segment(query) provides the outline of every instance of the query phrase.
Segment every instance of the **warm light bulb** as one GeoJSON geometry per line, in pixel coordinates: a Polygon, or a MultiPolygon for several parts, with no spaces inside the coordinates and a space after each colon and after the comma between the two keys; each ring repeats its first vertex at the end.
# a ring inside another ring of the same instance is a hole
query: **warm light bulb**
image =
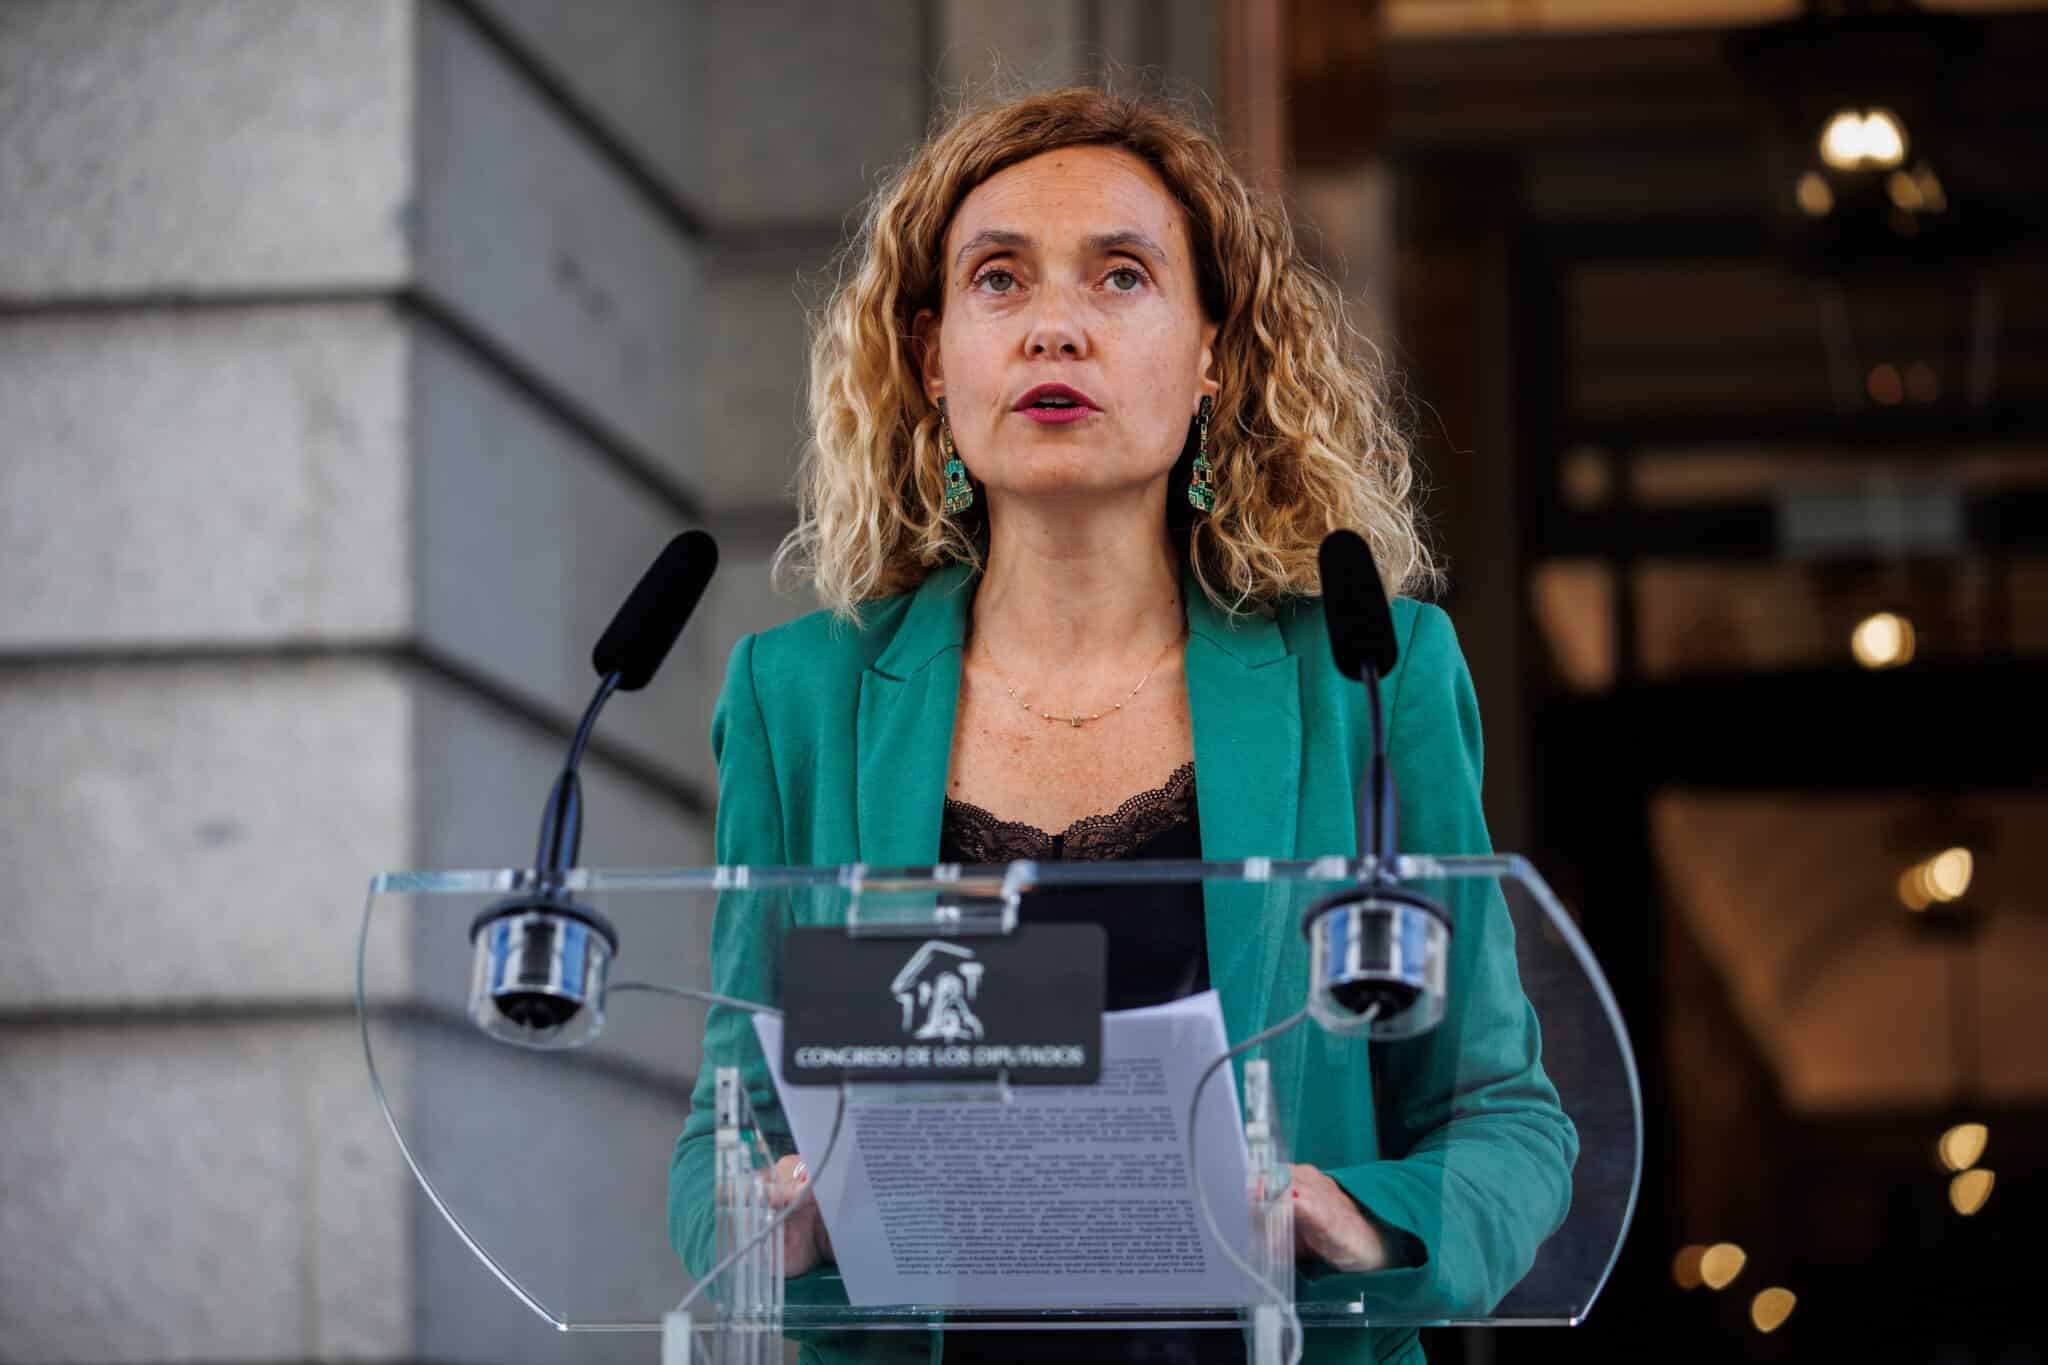
{"type": "Polygon", "coordinates": [[[1835,114],[1824,128],[1820,143],[1820,155],[1828,165],[1838,170],[1851,170],[1860,166],[1864,157],[1864,123],[1861,115],[1854,111],[1844,110],[1835,114]]]}
{"type": "Polygon", "coordinates": [[[1852,652],[1858,663],[1868,669],[1878,669],[1903,665],[1913,658],[1915,638],[1911,622],[1905,618],[1889,612],[1880,612],[1867,617],[1854,628],[1851,641],[1852,652]]]}
{"type": "Polygon", "coordinates": [[[1939,213],[1947,210],[1947,202],[1944,188],[1932,168],[1923,162],[1914,171],[1913,180],[1926,212],[1939,213]]]}
{"type": "Polygon", "coordinates": [[[1964,1123],[1953,1126],[1943,1133],[1937,1144],[1937,1150],[1941,1161],[1951,1172],[1963,1172],[1972,1169],[1981,1157],[1988,1142],[1988,1127],[1980,1123],[1964,1123]]]}
{"type": "Polygon", "coordinates": [[[1674,1281],[1681,1289],[1688,1290],[1699,1288],[1703,1284],[1702,1261],[1707,1248],[1698,1244],[1690,1244],[1683,1247],[1675,1254],[1672,1265],[1672,1274],[1674,1281]]]}
{"type": "Polygon", "coordinates": [[[1888,197],[1897,208],[1906,212],[1918,212],[1925,206],[1925,200],[1918,182],[1904,170],[1895,170],[1887,177],[1886,186],[1888,197]]]}
{"type": "Polygon", "coordinates": [[[1945,903],[1956,901],[1966,893],[1972,879],[1974,860],[1968,849],[1958,847],[1945,850],[1927,862],[1926,883],[1932,898],[1945,903]]]}
{"type": "Polygon", "coordinates": [[[1984,1206],[1995,1184],[1995,1174],[1988,1169],[1977,1167],[1957,1173],[1951,1180],[1949,1188],[1950,1202],[1957,1213],[1965,1217],[1974,1215],[1984,1206]]]}
{"type": "Polygon", "coordinates": [[[1905,131],[1894,114],[1886,109],[1872,109],[1862,118],[1862,141],[1864,158],[1870,163],[1880,168],[1887,169],[1898,166],[1904,159],[1906,151],[1905,131]]]}
{"type": "Polygon", "coordinates": [[[1800,209],[1810,217],[1825,217],[1834,208],[1834,196],[1824,176],[1815,171],[1806,171],[1798,180],[1795,187],[1795,198],[1800,209]]]}
{"type": "Polygon", "coordinates": [[[1898,894],[1902,905],[1911,912],[1918,913],[1924,911],[1933,903],[1933,897],[1926,884],[1925,865],[1917,863],[1907,868],[1901,875],[1898,884],[1898,894]]]}
{"type": "Polygon", "coordinates": [[[1772,1287],[1759,1292],[1752,1301],[1750,1312],[1752,1322],[1759,1332],[1768,1334],[1776,1330],[1789,1318],[1797,1302],[1796,1296],[1790,1291],[1781,1287],[1772,1287]]]}
{"type": "Polygon", "coordinates": [[[1823,131],[1819,145],[1820,155],[1825,163],[1835,169],[1845,171],[1872,168],[1892,170],[1903,162],[1907,149],[1906,133],[1896,115],[1887,109],[1875,108],[1865,112],[1844,109],[1832,116],[1823,131]]]}
{"type": "Polygon", "coordinates": [[[1718,1291],[1734,1281],[1741,1272],[1746,1262],[1746,1255],[1740,1247],[1729,1243],[1718,1243],[1708,1248],[1702,1255],[1700,1266],[1701,1279],[1708,1288],[1718,1291]]]}

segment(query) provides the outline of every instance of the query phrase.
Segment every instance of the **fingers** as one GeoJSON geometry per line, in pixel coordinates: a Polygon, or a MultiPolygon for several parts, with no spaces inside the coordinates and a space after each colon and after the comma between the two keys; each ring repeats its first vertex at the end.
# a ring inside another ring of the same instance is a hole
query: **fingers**
{"type": "Polygon", "coordinates": [[[805,1201],[790,1214],[784,1226],[785,1276],[802,1275],[823,1259],[830,1259],[830,1246],[815,1200],[803,1200],[810,1189],[810,1171],[800,1156],[791,1155],[779,1159],[773,1170],[770,1188],[771,1207],[783,1209],[800,1200],[805,1201]]]}
{"type": "Polygon", "coordinates": [[[1389,1265],[1389,1252],[1376,1227],[1363,1215],[1360,1208],[1336,1181],[1313,1166],[1297,1165],[1290,1168],[1295,1176],[1294,1221],[1297,1247],[1318,1256],[1341,1271],[1370,1271],[1389,1265]]]}
{"type": "Polygon", "coordinates": [[[801,1157],[792,1155],[781,1158],[774,1167],[770,1183],[770,1207],[781,1208],[799,1198],[809,1183],[809,1173],[807,1165],[801,1157]]]}

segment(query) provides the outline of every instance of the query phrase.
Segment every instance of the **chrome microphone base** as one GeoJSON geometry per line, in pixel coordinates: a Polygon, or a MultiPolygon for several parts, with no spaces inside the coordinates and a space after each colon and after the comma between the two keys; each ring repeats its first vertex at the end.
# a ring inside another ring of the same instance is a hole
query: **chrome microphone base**
{"type": "Polygon", "coordinates": [[[603,1001],[610,963],[617,952],[618,934],[603,916],[562,896],[537,895],[503,900],[483,910],[472,924],[473,964],[468,1009],[471,1019],[488,1036],[519,1046],[540,1049],[572,1048],[596,1039],[603,1027],[603,1001]]]}
{"type": "Polygon", "coordinates": [[[1339,1035],[1390,1041],[1420,1036],[1435,1028],[1444,1015],[1451,922],[1447,911],[1436,901],[1392,883],[1350,887],[1317,901],[1303,917],[1310,948],[1309,1011],[1320,1026],[1339,1035]]]}

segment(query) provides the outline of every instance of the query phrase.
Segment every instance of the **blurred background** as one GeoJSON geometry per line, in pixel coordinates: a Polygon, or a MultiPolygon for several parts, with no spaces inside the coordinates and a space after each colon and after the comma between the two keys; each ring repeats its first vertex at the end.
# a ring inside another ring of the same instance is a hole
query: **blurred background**
{"type": "MultiPolygon", "coordinates": [[[[676,0],[6,0],[0,16],[0,924],[0,1357],[11,1361],[648,1360],[653,1346],[555,1337],[490,1284],[412,1192],[363,1082],[349,990],[357,895],[377,868],[516,863],[588,688],[587,647],[658,547],[689,524],[719,535],[725,567],[663,679],[608,713],[589,762],[591,863],[686,864],[709,859],[708,711],[732,640],[810,607],[767,582],[799,446],[804,311],[863,197],[965,81],[1096,82],[1171,90],[1214,117],[1249,174],[1289,197],[1305,238],[1399,371],[1487,729],[1487,807],[1496,845],[1530,852],[1566,897],[1615,984],[1644,1069],[1649,1158],[1633,1234],[1593,1320],[1574,1331],[1430,1332],[1433,1361],[2042,1361],[2048,1113],[2048,741],[2048,7],[2002,0],[1101,0],[728,3],[676,0]]],[[[614,1076],[588,1098],[622,1113],[675,1092],[614,1076]]],[[[638,1179],[659,1202],[666,1149],[638,1179]]]]}

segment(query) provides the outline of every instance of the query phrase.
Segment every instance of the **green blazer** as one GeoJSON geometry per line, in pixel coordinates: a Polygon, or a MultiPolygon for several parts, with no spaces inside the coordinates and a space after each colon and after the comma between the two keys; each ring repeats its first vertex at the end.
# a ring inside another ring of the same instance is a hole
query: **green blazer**
{"type": "MultiPolygon", "coordinates": [[[[1400,1250],[1398,1267],[1369,1274],[1306,1274],[1303,1297],[1364,1295],[1368,1311],[1444,1317],[1486,1312],[1519,1280],[1568,1208],[1578,1137],[1541,1065],[1538,1023],[1519,983],[1511,925],[1498,887],[1466,881],[1448,901],[1454,918],[1448,1016],[1417,1041],[1371,1046],[1302,1024],[1267,1049],[1291,1159],[1321,1167],[1369,1212],[1400,1250]]],[[[738,642],[712,724],[720,779],[714,848],[721,864],[918,866],[936,861],[974,575],[960,565],[936,572],[915,591],[868,605],[856,630],[820,612],[738,642]]],[[[1232,621],[1188,580],[1184,594],[1189,630],[1185,651],[1203,857],[1214,860],[1356,854],[1355,797],[1371,745],[1365,690],[1334,670],[1319,601],[1290,601],[1268,617],[1232,621]]],[[[1481,806],[1481,733],[1473,689],[1448,616],[1405,597],[1392,604],[1400,661],[1382,688],[1404,850],[1441,854],[1490,852],[1481,806]]],[[[1309,962],[1295,913],[1251,886],[1209,889],[1205,902],[1210,969],[1233,1041],[1281,1020],[1302,1005],[1309,962]]],[[[695,1276],[712,1263],[712,1081],[706,1066],[671,1166],[670,1238],[695,1276]]],[[[772,999],[776,966],[740,915],[719,914],[711,941],[715,989],[740,998],[772,999]]],[[[1421,1361],[1414,1329],[1312,1331],[1307,1361],[1421,1361]]],[[[807,1345],[807,1360],[938,1355],[942,1342],[893,1332],[807,1345]]],[[[750,1027],[738,1012],[715,1010],[707,1023],[707,1055],[754,1055],[750,1027]]],[[[774,1115],[772,1086],[750,1075],[756,1107],[774,1115]]]]}

